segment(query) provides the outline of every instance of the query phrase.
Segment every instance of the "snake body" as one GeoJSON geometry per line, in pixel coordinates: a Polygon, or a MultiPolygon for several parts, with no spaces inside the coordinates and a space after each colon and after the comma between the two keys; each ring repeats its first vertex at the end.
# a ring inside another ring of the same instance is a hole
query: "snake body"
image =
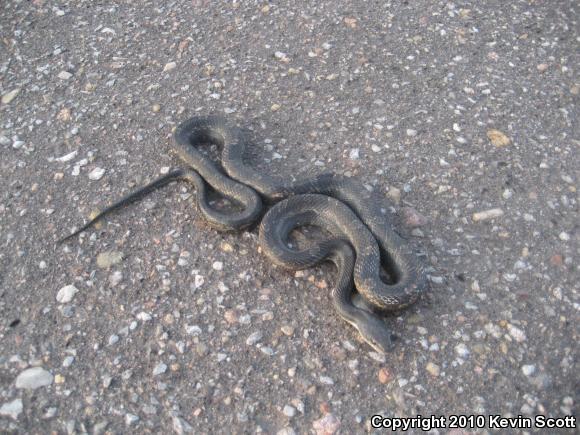
{"type": "Polygon", "coordinates": [[[318,175],[302,181],[288,181],[259,172],[244,162],[244,157],[251,143],[242,130],[229,125],[223,118],[210,116],[189,119],[178,126],[175,133],[174,151],[189,167],[170,172],[124,197],[102,211],[85,225],[67,237],[63,241],[83,231],[107,214],[174,180],[184,180],[196,185],[198,209],[211,225],[221,230],[238,230],[246,228],[257,222],[262,214],[262,200],[275,205],[267,212],[260,226],[260,244],[267,256],[277,264],[292,269],[308,268],[326,260],[333,262],[340,272],[333,294],[334,304],[342,318],[357,327],[363,338],[377,350],[384,352],[391,347],[392,336],[382,321],[375,313],[355,307],[351,300],[353,283],[372,309],[378,311],[391,311],[403,308],[415,302],[427,287],[426,276],[416,257],[393,229],[389,218],[383,214],[379,205],[381,200],[351,178],[329,173],[318,175]],[[293,229],[305,225],[315,225],[329,231],[333,237],[307,249],[299,251],[287,248],[288,236],[293,229]],[[242,206],[241,210],[231,213],[220,212],[209,206],[205,184],[242,206]],[[203,143],[212,143],[222,147],[221,166],[217,165],[196,148],[203,143]],[[387,272],[392,282],[381,279],[381,269],[387,272]]]}

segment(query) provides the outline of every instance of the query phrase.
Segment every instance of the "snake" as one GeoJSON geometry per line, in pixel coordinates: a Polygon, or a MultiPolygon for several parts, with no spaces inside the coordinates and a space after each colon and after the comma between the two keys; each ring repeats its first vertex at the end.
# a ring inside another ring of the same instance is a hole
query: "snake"
{"type": "Polygon", "coordinates": [[[259,227],[259,244],[266,255],[277,265],[293,270],[310,268],[324,261],[332,262],[339,271],[332,295],[334,306],[340,317],[355,327],[366,342],[378,352],[385,353],[390,350],[396,337],[378,315],[403,309],[416,302],[427,288],[426,272],[418,258],[395,230],[391,217],[381,209],[382,198],[351,177],[333,173],[324,173],[299,180],[270,175],[258,170],[247,163],[246,157],[253,143],[245,130],[231,124],[222,116],[192,117],[178,125],[174,134],[173,150],[188,167],[171,171],[130,193],[99,212],[87,223],[58,242],[61,243],[84,231],[112,212],[173,181],[185,181],[195,186],[198,210],[209,225],[221,231],[239,231],[256,225],[264,214],[259,227]],[[289,247],[289,236],[292,231],[306,225],[317,226],[329,232],[330,237],[305,249],[299,250],[289,247]],[[223,211],[210,206],[208,186],[239,206],[235,211],[223,211]],[[221,157],[219,165],[198,149],[203,144],[213,144],[221,147],[221,157]],[[362,307],[356,306],[351,299],[355,288],[365,301],[362,307]],[[265,205],[273,205],[264,215],[265,205]]]}

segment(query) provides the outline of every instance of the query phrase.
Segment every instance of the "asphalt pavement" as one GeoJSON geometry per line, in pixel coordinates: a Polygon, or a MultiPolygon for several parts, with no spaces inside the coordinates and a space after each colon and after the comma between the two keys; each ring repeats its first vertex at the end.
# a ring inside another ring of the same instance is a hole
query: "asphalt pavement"
{"type": "Polygon", "coordinates": [[[387,433],[375,424],[429,424],[397,417],[440,418],[433,434],[492,433],[492,416],[513,417],[519,433],[539,431],[544,417],[573,434],[570,417],[578,417],[579,225],[578,203],[580,62],[579,3],[571,0],[457,1],[181,1],[4,0],[0,8],[0,321],[0,431],[4,433],[233,433],[316,434],[387,433]],[[195,207],[195,192],[186,184],[174,184],[113,215],[97,227],[58,247],[55,242],[85,222],[92,212],[182,163],[171,151],[173,129],[187,117],[217,113],[252,131],[255,145],[250,163],[266,173],[299,177],[330,171],[354,177],[384,199],[384,208],[393,214],[395,226],[426,266],[431,288],[417,304],[384,320],[400,339],[391,354],[376,354],[334,311],[329,297],[336,273],[330,265],[293,273],[274,266],[259,250],[256,229],[242,233],[220,233],[204,223],[195,207]]]}

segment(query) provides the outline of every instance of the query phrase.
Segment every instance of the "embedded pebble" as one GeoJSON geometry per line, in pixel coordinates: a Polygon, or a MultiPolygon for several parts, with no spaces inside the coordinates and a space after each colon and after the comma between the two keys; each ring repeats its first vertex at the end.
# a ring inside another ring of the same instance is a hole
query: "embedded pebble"
{"type": "Polygon", "coordinates": [[[88,177],[90,180],[97,181],[101,179],[105,173],[105,169],[99,167],[95,167],[88,175],[88,177]]]}
{"type": "Polygon", "coordinates": [[[20,91],[20,88],[16,88],[2,95],[1,100],[2,104],[8,104],[17,96],[20,91]]]}
{"type": "Polygon", "coordinates": [[[217,271],[221,271],[223,268],[223,262],[219,261],[216,261],[212,264],[212,268],[217,271]]]}
{"type": "Polygon", "coordinates": [[[196,274],[194,277],[194,283],[193,288],[196,289],[200,288],[204,283],[205,282],[205,278],[201,275],[196,274]]]}
{"type": "Polygon", "coordinates": [[[380,363],[385,363],[386,361],[386,356],[384,353],[380,353],[375,351],[370,351],[368,354],[372,359],[380,363]]]}
{"type": "Polygon", "coordinates": [[[253,345],[254,345],[260,341],[263,335],[262,334],[260,331],[257,331],[248,336],[246,340],[246,345],[252,346],[253,345]]]}
{"type": "Polygon", "coordinates": [[[63,287],[57,292],[56,299],[59,303],[68,303],[72,301],[74,297],[79,291],[74,285],[68,285],[63,287]]]}
{"type": "Polygon", "coordinates": [[[405,207],[401,209],[403,217],[403,221],[406,226],[410,228],[414,228],[418,227],[423,226],[428,223],[428,219],[413,208],[409,207],[405,207]]]}
{"type": "Polygon", "coordinates": [[[399,204],[401,197],[401,190],[395,187],[390,187],[387,193],[387,196],[397,204],[399,204]]]}
{"type": "Polygon", "coordinates": [[[285,405],[283,409],[283,414],[290,418],[294,417],[296,414],[296,410],[293,406],[287,405],[285,405]]]}
{"type": "Polygon", "coordinates": [[[166,372],[167,368],[167,366],[166,364],[161,362],[153,369],[153,375],[156,376],[157,376],[166,372]]]}
{"type": "Polygon", "coordinates": [[[109,282],[111,286],[111,287],[115,287],[117,285],[122,281],[123,277],[123,276],[122,272],[118,271],[114,271],[109,277],[109,282]]]}
{"type": "Polygon", "coordinates": [[[426,369],[429,373],[430,374],[435,377],[438,377],[440,373],[440,367],[436,364],[432,362],[428,362],[425,367],[426,369]]]}
{"type": "Polygon", "coordinates": [[[119,264],[123,260],[124,256],[122,252],[116,251],[109,251],[98,254],[96,261],[98,267],[102,269],[106,269],[114,265],[119,264]]]}
{"type": "Polygon", "coordinates": [[[264,347],[260,347],[260,351],[265,354],[269,356],[275,355],[274,354],[274,350],[272,348],[265,346],[264,347]]]}
{"type": "Polygon", "coordinates": [[[194,431],[193,427],[185,420],[181,417],[175,412],[171,412],[172,418],[172,422],[173,430],[179,435],[181,435],[185,433],[193,433],[194,431]]]}
{"type": "Polygon", "coordinates": [[[17,420],[19,415],[23,410],[23,404],[22,400],[18,398],[10,402],[4,403],[0,408],[0,416],[10,417],[15,420],[17,420]]]}
{"type": "Polygon", "coordinates": [[[565,241],[569,241],[570,239],[570,238],[569,234],[565,232],[561,232],[558,237],[559,237],[560,240],[565,241]]]}
{"type": "Polygon", "coordinates": [[[163,69],[163,72],[167,72],[172,70],[176,68],[177,65],[176,62],[170,62],[166,64],[163,69]]]}
{"type": "Polygon", "coordinates": [[[125,424],[128,426],[130,426],[138,422],[139,421],[139,417],[136,415],[129,413],[128,412],[125,416],[125,424]]]}
{"type": "Polygon", "coordinates": [[[339,419],[335,415],[328,413],[323,417],[319,419],[314,421],[312,426],[314,430],[317,435],[332,435],[337,432],[340,427],[341,423],[339,419]]]}
{"type": "Polygon", "coordinates": [[[48,371],[40,367],[32,367],[21,372],[17,377],[15,383],[16,388],[23,389],[34,389],[52,384],[54,379],[53,375],[48,371]]]}
{"type": "Polygon", "coordinates": [[[334,385],[334,383],[333,379],[327,376],[320,376],[320,382],[327,385],[334,385]]]}
{"type": "Polygon", "coordinates": [[[508,330],[510,335],[514,338],[516,342],[524,342],[526,339],[526,335],[523,330],[513,325],[509,324],[508,325],[508,330]]]}
{"type": "Polygon", "coordinates": [[[380,383],[382,384],[386,384],[390,382],[393,378],[392,374],[389,370],[385,368],[381,368],[378,373],[378,378],[380,383]]]}
{"type": "Polygon", "coordinates": [[[66,71],[61,71],[58,75],[59,78],[63,80],[67,80],[71,78],[72,76],[72,74],[70,72],[66,71]]]}
{"type": "Polygon", "coordinates": [[[531,364],[529,365],[524,365],[522,366],[522,370],[523,374],[527,376],[531,376],[536,370],[536,369],[535,365],[531,364]]]}
{"type": "Polygon", "coordinates": [[[146,322],[144,321],[148,321],[152,319],[152,316],[148,313],[144,312],[140,312],[137,316],[136,315],[137,319],[146,322]]]}
{"type": "Polygon", "coordinates": [[[496,218],[503,216],[504,213],[502,209],[498,208],[493,208],[495,209],[490,209],[485,211],[479,212],[473,214],[472,218],[474,222],[484,221],[496,218]]]}
{"type": "Polygon", "coordinates": [[[502,131],[495,129],[491,129],[487,131],[487,136],[490,141],[494,146],[499,147],[503,147],[508,145],[512,142],[511,141],[508,136],[503,133],[502,131]]]}
{"type": "Polygon", "coordinates": [[[456,354],[463,358],[468,356],[470,353],[470,352],[465,344],[461,343],[455,346],[455,350],[456,354]]]}
{"type": "Polygon", "coordinates": [[[197,325],[186,325],[185,330],[186,328],[186,333],[189,335],[201,335],[202,331],[201,327],[200,327],[197,325]]]}
{"type": "Polygon", "coordinates": [[[281,327],[281,331],[287,336],[291,336],[293,335],[295,330],[294,327],[287,325],[285,325],[281,327]]]}

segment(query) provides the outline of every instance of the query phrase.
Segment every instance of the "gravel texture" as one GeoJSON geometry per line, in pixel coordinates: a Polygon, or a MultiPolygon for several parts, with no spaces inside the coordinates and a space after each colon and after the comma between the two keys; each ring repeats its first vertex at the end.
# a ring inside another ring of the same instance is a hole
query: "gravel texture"
{"type": "Polygon", "coordinates": [[[260,433],[365,433],[373,413],[391,416],[482,414],[563,416],[578,413],[578,255],[579,100],[578,3],[574,1],[352,1],[282,2],[4,0],[0,9],[0,171],[0,431],[18,433],[260,433]],[[188,116],[218,112],[254,132],[257,147],[252,163],[270,173],[307,175],[328,170],[351,175],[381,194],[396,215],[396,226],[428,266],[431,291],[418,304],[386,321],[402,339],[390,355],[376,355],[334,312],[328,298],[334,274],[330,265],[294,274],[273,266],[258,251],[256,230],[242,234],[221,234],[204,225],[192,204],[195,195],[188,186],[175,184],[110,217],[105,223],[58,248],[55,241],[83,223],[95,209],[181,163],[170,151],[172,129],[188,116]]]}

